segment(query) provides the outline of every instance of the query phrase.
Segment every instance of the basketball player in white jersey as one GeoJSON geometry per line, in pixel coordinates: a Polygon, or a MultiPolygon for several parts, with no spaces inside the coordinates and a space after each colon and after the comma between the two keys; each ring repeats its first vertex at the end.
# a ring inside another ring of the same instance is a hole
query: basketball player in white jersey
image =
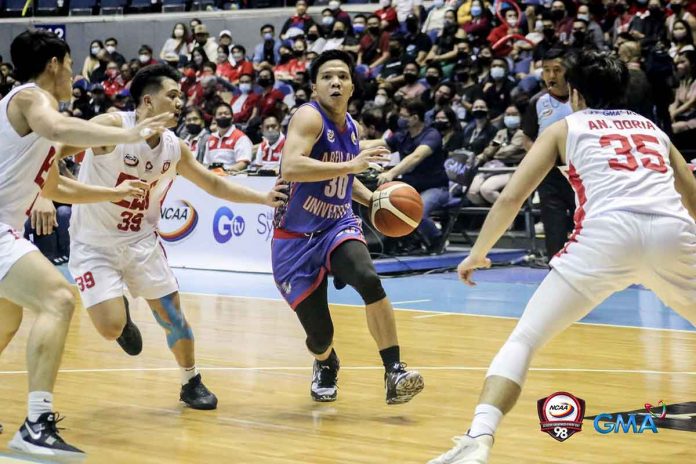
{"type": "Polygon", "coordinates": [[[92,201],[119,201],[129,196],[144,193],[142,181],[131,181],[116,188],[90,187],[59,177],[55,161],[61,143],[84,146],[142,140],[141,132],[156,133],[163,131],[165,116],[145,121],[137,127],[101,129],[98,125],[75,118],[68,118],[58,112],[58,101],[65,101],[71,98],[72,62],[68,45],[52,33],[41,31],[27,31],[16,37],[11,44],[11,54],[17,80],[27,83],[15,88],[0,101],[0,139],[2,146],[0,153],[0,353],[6,347],[20,326],[24,307],[38,314],[28,337],[27,362],[29,389],[28,416],[10,443],[11,448],[25,452],[45,455],[82,454],[80,450],[64,442],[56,427],[58,416],[53,412],[52,394],[74,306],[74,298],[69,284],[48,260],[29,242],[21,238],[25,219],[39,193],[48,198],[67,203],[82,203],[92,201]]]}
{"type": "Polygon", "coordinates": [[[475,269],[491,266],[486,255],[512,222],[518,210],[544,177],[559,162],[569,165],[569,177],[576,194],[575,230],[564,247],[550,262],[552,269],[531,298],[517,326],[490,365],[472,424],[467,434],[455,438],[455,447],[429,463],[434,464],[481,464],[487,462],[494,434],[502,418],[517,402],[532,357],[538,349],[574,322],[582,318],[611,294],[633,284],[641,284],[655,293],[663,302],[692,323],[696,322],[696,181],[681,155],[666,135],[649,120],[633,112],[618,109],[628,80],[628,70],[619,59],[599,52],[585,51],[568,61],[567,75],[574,113],[555,123],[540,135],[492,209],[470,254],[458,267],[460,278],[469,285],[473,285],[472,274],[475,269]]]}
{"type": "MultiPolygon", "coordinates": [[[[195,364],[193,333],[181,308],[177,282],[169,266],[157,233],[161,202],[178,173],[213,196],[240,203],[257,203],[275,207],[287,196],[278,190],[286,188],[279,186],[265,194],[227,181],[204,168],[196,159],[186,144],[169,130],[141,142],[98,147],[87,151],[78,179],[85,183],[104,187],[118,185],[126,179],[139,179],[147,183],[149,188],[145,198],[100,205],[79,205],[73,208],[70,231],[71,249],[69,268],[78,286],[84,304],[96,328],[105,339],[117,341],[129,355],[138,355],[143,347],[139,330],[130,319],[124,287],[134,296],[146,299],[156,320],[166,330],[167,342],[181,369],[181,400],[194,409],[216,409],[218,399],[203,384],[195,364]]],[[[168,113],[174,114],[167,125],[175,125],[183,104],[176,71],[166,65],[151,65],[140,70],[131,82],[130,92],[137,105],[136,111],[104,114],[92,120],[104,126],[130,128],[145,118],[168,113]]],[[[65,155],[74,151],[66,147],[65,155]]]]}

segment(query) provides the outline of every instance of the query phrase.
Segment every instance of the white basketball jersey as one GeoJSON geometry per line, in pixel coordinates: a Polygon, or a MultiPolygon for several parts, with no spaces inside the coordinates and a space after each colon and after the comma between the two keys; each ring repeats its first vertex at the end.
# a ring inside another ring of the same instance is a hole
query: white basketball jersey
{"type": "Polygon", "coordinates": [[[20,92],[30,88],[36,88],[36,84],[26,84],[15,88],[0,101],[0,232],[9,226],[20,232],[24,230],[24,224],[33,204],[44,185],[46,179],[56,156],[55,143],[32,132],[23,137],[16,133],[9,121],[8,114],[8,106],[12,98],[20,92]]]}
{"type": "MultiPolygon", "coordinates": [[[[110,153],[96,156],[91,149],[87,151],[79,173],[78,181],[88,184],[109,187],[114,187],[126,180],[140,180],[150,185],[149,193],[144,199],[128,198],[119,202],[107,203],[82,204],[73,206],[70,229],[71,239],[94,246],[108,246],[134,243],[156,232],[160,214],[160,206],[176,175],[176,168],[181,156],[179,140],[173,132],[167,130],[161,136],[159,145],[152,150],[145,141],[133,144],[120,144],[110,153]]],[[[130,128],[136,125],[136,112],[121,112],[122,128],[130,128]]]]}
{"type": "Polygon", "coordinates": [[[566,155],[569,168],[569,179],[576,193],[576,223],[584,218],[599,215],[608,211],[622,210],[641,213],[675,217],[693,222],[682,202],[674,184],[674,176],[669,157],[671,143],[667,135],[645,117],[627,110],[595,110],[587,109],[567,116],[568,132],[566,144],[566,155]]]}

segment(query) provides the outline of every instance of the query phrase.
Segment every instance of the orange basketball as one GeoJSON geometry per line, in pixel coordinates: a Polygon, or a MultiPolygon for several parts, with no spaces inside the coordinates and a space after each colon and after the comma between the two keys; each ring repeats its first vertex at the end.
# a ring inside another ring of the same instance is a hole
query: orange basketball
{"type": "Polygon", "coordinates": [[[401,237],[409,234],[419,225],[423,211],[423,204],[419,193],[411,186],[402,182],[390,182],[382,185],[373,193],[370,209],[370,218],[375,227],[383,234],[390,237],[401,237]]]}

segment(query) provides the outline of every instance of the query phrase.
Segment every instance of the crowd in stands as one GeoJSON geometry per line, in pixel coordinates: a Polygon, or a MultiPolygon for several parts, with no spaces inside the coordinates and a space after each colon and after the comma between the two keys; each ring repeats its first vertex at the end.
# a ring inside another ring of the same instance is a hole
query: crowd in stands
{"type": "MultiPolygon", "coordinates": [[[[435,0],[427,7],[419,0],[382,0],[374,14],[347,14],[339,0],[331,0],[318,17],[307,14],[307,0],[297,0],[294,12],[279,31],[269,24],[260,25],[257,45],[249,50],[238,44],[230,30],[211,31],[198,19],[174,25],[170,36],[157,44],[142,44],[136,58],[120,55],[117,38],[95,38],[73,87],[73,100],[63,105],[64,114],[87,119],[105,112],[133,109],[128,85],[140,67],[161,61],[180,71],[186,109],[176,130],[204,164],[227,171],[277,168],[285,139],[283,134],[295,109],[313,98],[307,69],[322,51],[340,49],[349,52],[356,62],[355,89],[348,113],[364,127],[363,138],[384,141],[394,152],[392,169],[378,175],[379,184],[398,177],[414,186],[423,195],[427,214],[445,206],[459,190],[451,181],[461,178],[461,169],[514,167],[521,161],[533,141],[545,127],[544,118],[561,106],[569,108],[568,88],[564,78],[563,57],[575,50],[586,48],[616,53],[631,71],[626,107],[648,118],[668,134],[689,159],[696,150],[696,2],[648,0],[539,1],[435,0]]],[[[551,256],[566,239],[574,207],[568,182],[561,175],[542,197],[542,219],[547,233],[556,237],[546,244],[551,256]]],[[[491,205],[510,178],[509,172],[497,174],[488,169],[474,177],[462,201],[479,206],[491,205]]],[[[426,221],[424,245],[431,250],[441,248],[439,229],[426,221]]],[[[15,85],[10,63],[0,64],[0,95],[15,85]]]]}

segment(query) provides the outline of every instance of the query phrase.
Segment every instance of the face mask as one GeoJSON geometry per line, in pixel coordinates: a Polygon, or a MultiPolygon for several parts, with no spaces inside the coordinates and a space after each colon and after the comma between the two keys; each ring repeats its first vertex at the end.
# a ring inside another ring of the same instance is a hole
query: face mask
{"type": "Polygon", "coordinates": [[[111,45],[107,45],[105,48],[109,54],[112,54],[116,51],[116,47],[111,45]]]}
{"type": "Polygon", "coordinates": [[[285,54],[281,54],[280,57],[279,62],[282,64],[288,63],[291,58],[291,54],[289,54],[283,53],[285,54]]]}
{"type": "Polygon", "coordinates": [[[510,115],[510,116],[506,115],[505,117],[504,115],[504,123],[507,129],[517,129],[520,125],[520,116],[514,116],[510,115]]]}
{"type": "Polygon", "coordinates": [[[239,86],[239,90],[244,94],[246,94],[250,92],[252,87],[253,86],[249,83],[240,83],[239,86]]]}
{"type": "Polygon", "coordinates": [[[433,122],[432,127],[441,132],[443,132],[447,131],[450,127],[449,121],[437,121],[433,122]]]}
{"type": "Polygon", "coordinates": [[[390,47],[389,50],[390,54],[392,58],[397,57],[401,55],[401,51],[400,47],[396,46],[398,47],[390,47]]]}
{"type": "Polygon", "coordinates": [[[202,130],[202,126],[198,124],[190,123],[185,126],[188,133],[192,135],[196,135],[200,133],[202,130]]]}
{"type": "Polygon", "coordinates": [[[507,19],[506,21],[509,27],[516,27],[518,20],[515,18],[509,18],[511,19],[507,19]]]}
{"type": "Polygon", "coordinates": [[[430,75],[425,77],[426,81],[430,86],[434,86],[439,82],[439,78],[438,76],[430,75]]]}
{"type": "Polygon", "coordinates": [[[449,101],[449,98],[444,96],[441,96],[436,99],[436,104],[441,107],[448,105],[449,101]]]}
{"type": "Polygon", "coordinates": [[[558,21],[564,18],[565,14],[565,10],[551,10],[550,14],[553,21],[558,21]]]}
{"type": "Polygon", "coordinates": [[[197,56],[193,58],[194,63],[198,64],[196,65],[201,65],[203,62],[203,57],[201,56],[197,56]]]}
{"type": "Polygon", "coordinates": [[[441,8],[443,5],[444,7],[444,0],[434,0],[433,2],[433,6],[436,8],[441,8]]]}
{"type": "Polygon", "coordinates": [[[555,29],[551,28],[545,28],[544,30],[543,28],[543,33],[546,39],[550,41],[555,37],[555,29]]]}
{"type": "Polygon", "coordinates": [[[318,34],[312,33],[308,34],[307,35],[307,40],[311,42],[316,41],[318,38],[319,37],[318,34]]]}
{"type": "Polygon", "coordinates": [[[418,79],[418,78],[417,74],[409,73],[404,73],[403,75],[404,79],[407,84],[411,84],[415,83],[418,79]]]}
{"type": "Polygon", "coordinates": [[[573,36],[576,42],[583,42],[585,38],[586,35],[584,31],[574,31],[573,34],[573,36]]]}
{"type": "Polygon", "coordinates": [[[138,58],[139,58],[139,61],[143,64],[149,63],[151,59],[150,55],[142,54],[140,54],[138,58]]]}
{"type": "Polygon", "coordinates": [[[232,55],[235,62],[238,62],[243,61],[244,57],[243,54],[239,53],[235,53],[232,55]]]}
{"type": "Polygon", "coordinates": [[[300,106],[308,102],[307,101],[305,98],[297,97],[295,99],[296,106],[300,106]]]}
{"type": "Polygon", "coordinates": [[[101,49],[101,48],[97,46],[98,47],[91,47],[91,49],[90,50],[92,55],[95,56],[101,49]]]}
{"type": "Polygon", "coordinates": [[[586,22],[590,22],[590,18],[589,15],[582,14],[578,14],[577,17],[577,19],[581,20],[585,20],[586,22]]]}
{"type": "Polygon", "coordinates": [[[325,16],[323,17],[322,18],[322,24],[326,26],[330,26],[333,25],[334,21],[334,18],[331,16],[325,16]]]}
{"type": "Polygon", "coordinates": [[[472,6],[470,11],[472,16],[475,17],[477,17],[481,15],[482,11],[482,7],[478,6],[472,6]]]}
{"type": "Polygon", "coordinates": [[[222,53],[217,55],[217,61],[220,65],[228,60],[228,56],[222,53]]]}
{"type": "Polygon", "coordinates": [[[502,79],[505,75],[505,69],[501,67],[495,66],[490,69],[490,75],[494,80],[498,80],[502,79]]]}
{"type": "Polygon", "coordinates": [[[268,32],[263,34],[263,37],[265,41],[269,41],[273,40],[273,34],[268,32]]]}
{"type": "Polygon", "coordinates": [[[681,41],[686,38],[687,35],[686,31],[682,30],[678,30],[680,31],[673,31],[673,38],[678,41],[681,41]]]}
{"type": "Polygon", "coordinates": [[[362,24],[354,24],[353,27],[354,32],[357,34],[361,34],[366,28],[366,26],[362,24]]]}
{"type": "Polygon", "coordinates": [[[230,127],[232,123],[232,118],[230,117],[220,117],[215,119],[216,123],[219,128],[226,129],[230,127]]]}
{"type": "Polygon", "coordinates": [[[272,85],[271,80],[267,78],[261,78],[256,82],[262,87],[267,87],[271,85],[272,85]]]}
{"type": "Polygon", "coordinates": [[[487,115],[487,110],[474,110],[473,112],[472,110],[472,114],[475,119],[486,119],[487,115]]]}
{"type": "Polygon", "coordinates": [[[330,1],[328,5],[329,9],[330,9],[333,11],[335,11],[339,9],[340,7],[340,2],[336,1],[330,1]]]}
{"type": "Polygon", "coordinates": [[[275,144],[278,140],[280,136],[280,132],[276,131],[264,131],[263,130],[262,135],[271,145],[275,144]]]}
{"type": "Polygon", "coordinates": [[[377,27],[372,26],[374,27],[369,27],[368,30],[372,35],[377,35],[380,33],[380,29],[378,25],[377,27]]]}
{"type": "Polygon", "coordinates": [[[387,97],[384,95],[377,95],[374,100],[375,106],[380,107],[382,107],[386,105],[387,101],[387,97]]]}
{"type": "Polygon", "coordinates": [[[478,56],[476,60],[484,66],[486,66],[490,64],[492,60],[492,57],[486,56],[478,56]]]}
{"type": "Polygon", "coordinates": [[[650,15],[654,17],[661,17],[662,15],[662,11],[661,7],[657,6],[651,6],[649,9],[650,15]]]}
{"type": "Polygon", "coordinates": [[[184,35],[184,30],[182,29],[175,29],[174,33],[174,37],[177,38],[182,38],[184,35]]]}
{"type": "Polygon", "coordinates": [[[678,4],[672,4],[670,7],[671,10],[677,15],[679,15],[682,10],[683,6],[684,5],[678,4]]]}
{"type": "Polygon", "coordinates": [[[399,129],[404,130],[408,128],[409,120],[408,118],[403,117],[399,117],[397,123],[399,129]]]}
{"type": "Polygon", "coordinates": [[[535,23],[535,31],[540,32],[543,30],[543,23],[541,20],[537,20],[535,23]]]}
{"type": "Polygon", "coordinates": [[[345,36],[345,31],[338,30],[333,32],[333,37],[339,39],[346,37],[345,36]]]}

